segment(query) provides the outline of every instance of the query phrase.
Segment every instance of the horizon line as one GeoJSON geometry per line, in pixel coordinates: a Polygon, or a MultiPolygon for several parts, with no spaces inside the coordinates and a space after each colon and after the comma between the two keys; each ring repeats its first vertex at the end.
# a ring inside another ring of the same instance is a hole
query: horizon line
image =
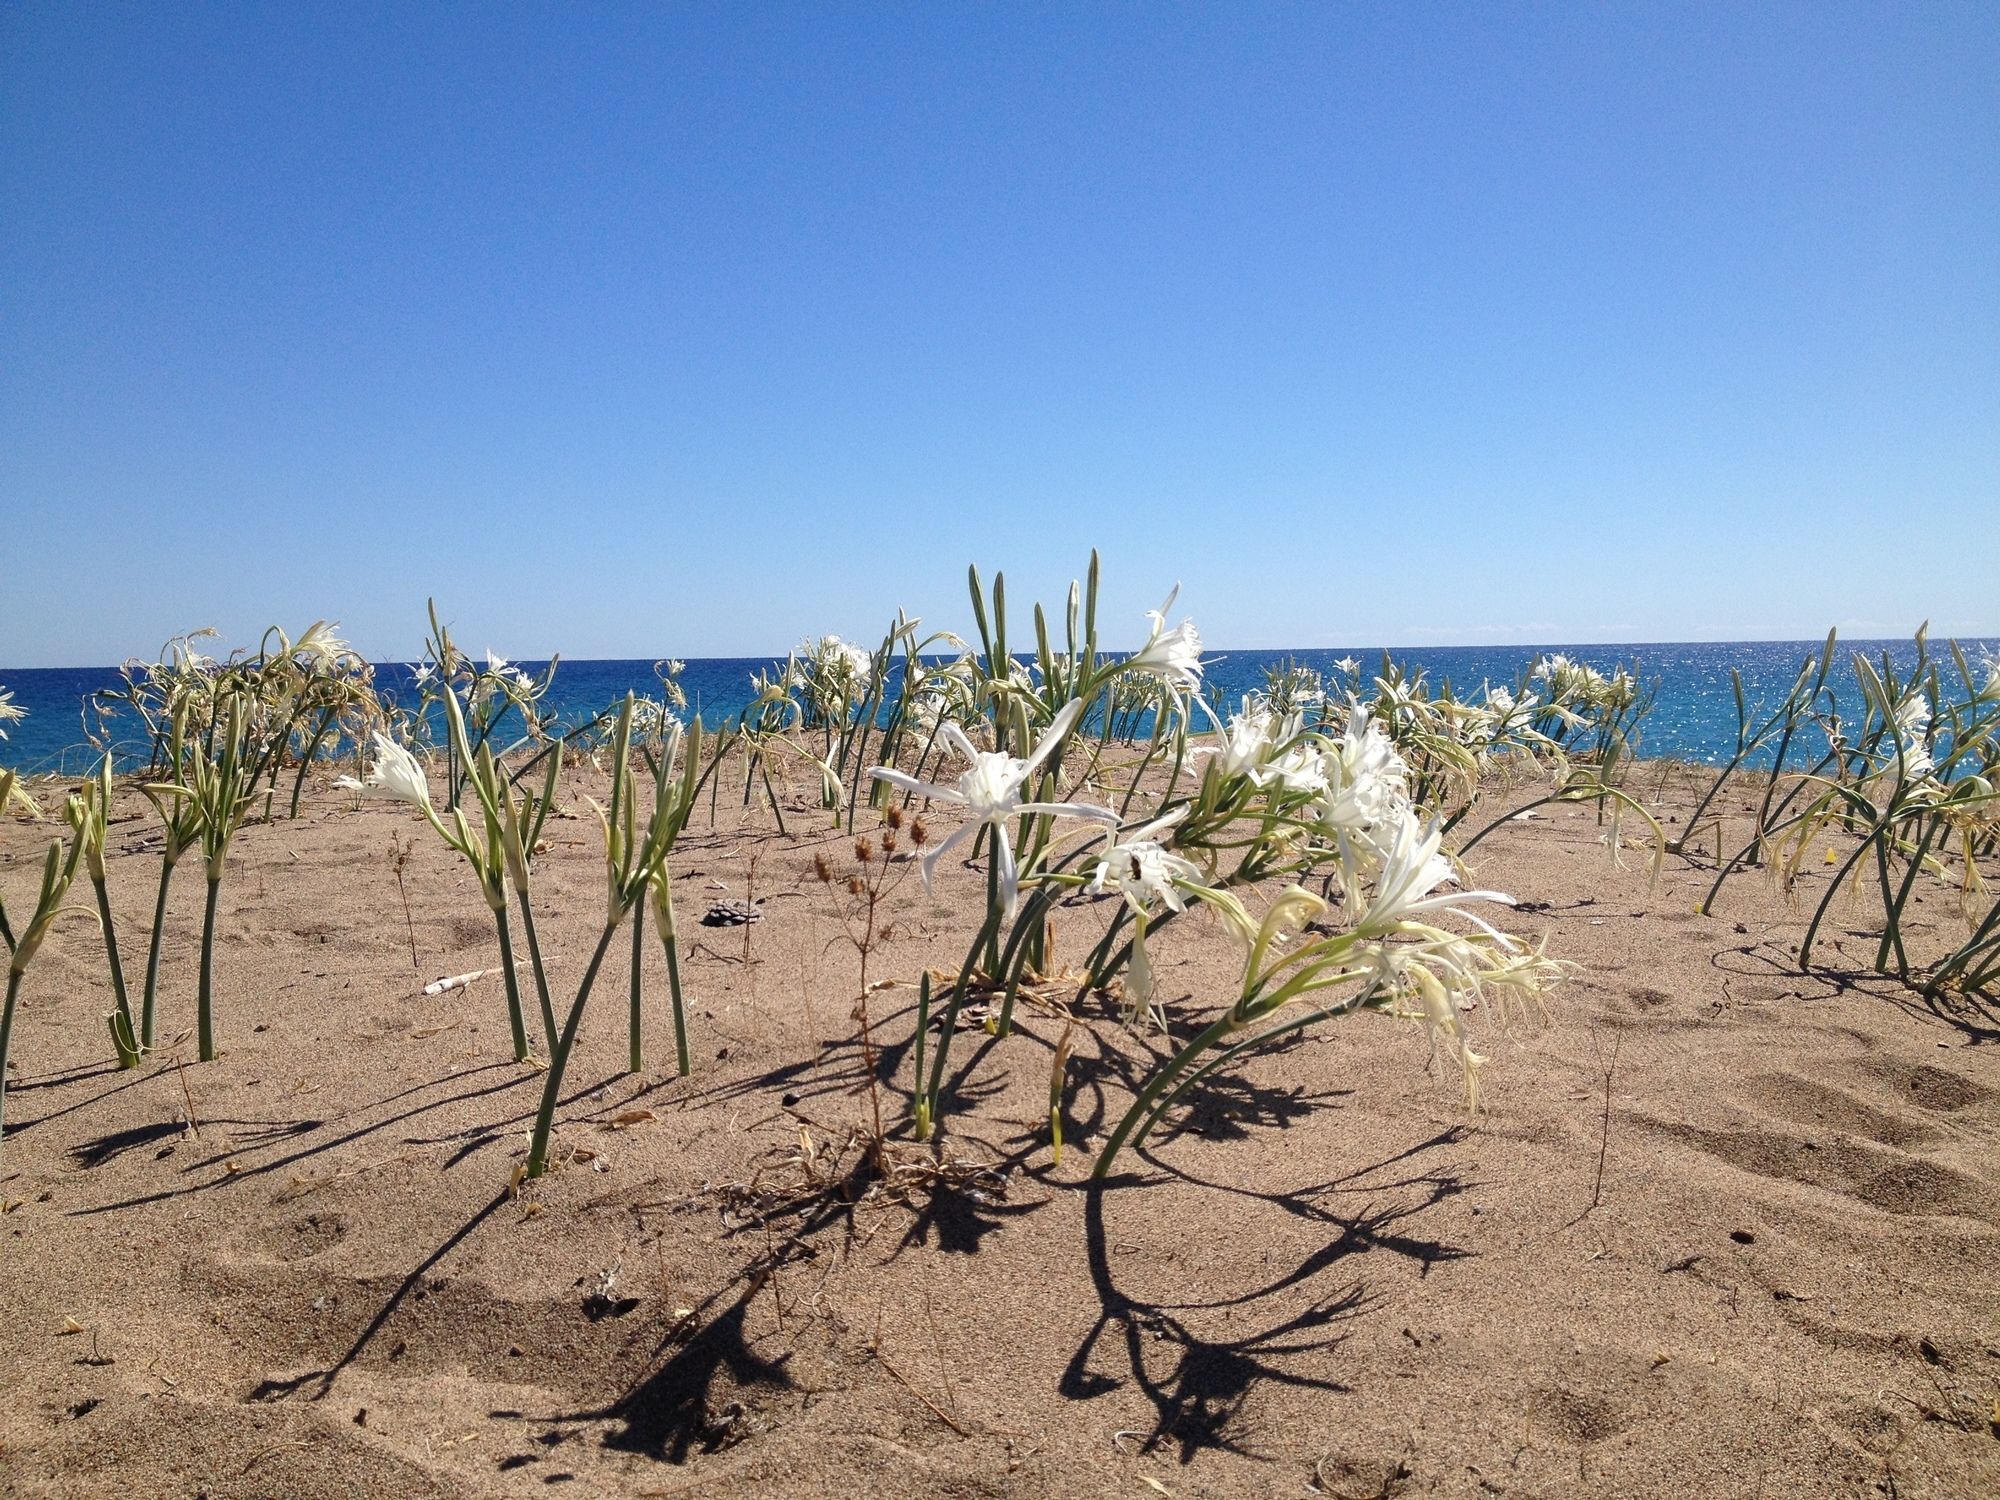
{"type": "MultiPolygon", "coordinates": [[[[1413,654],[1429,650],[1517,650],[1582,648],[1654,649],[1717,645],[1778,645],[1821,646],[1825,635],[1720,637],[1646,641],[1559,638],[1513,641],[1433,641],[1420,644],[1389,644],[1314,646],[1203,646],[1203,661],[1238,654],[1331,653],[1355,652],[1413,654]]],[[[688,662],[779,662],[794,653],[789,648],[779,651],[700,656],[651,655],[623,656],[521,656],[504,658],[511,663],[546,665],[550,660],[578,664],[657,662],[673,660],[688,662]]],[[[58,671],[117,671],[128,661],[142,661],[146,658],[130,657],[114,663],[0,666],[0,680],[8,673],[58,671]]],[[[1889,636],[1841,636],[1838,641],[1858,645],[1914,643],[1915,631],[1889,636]]],[[[2000,630],[1935,634],[1930,639],[1966,642],[2000,642],[2000,630]]],[[[367,659],[370,666],[414,666],[416,660],[387,656],[367,659]]],[[[1101,648],[1104,655],[1129,655],[1134,649],[1101,648]]],[[[1012,653],[1026,660],[1036,654],[1031,651],[1012,653]]]]}

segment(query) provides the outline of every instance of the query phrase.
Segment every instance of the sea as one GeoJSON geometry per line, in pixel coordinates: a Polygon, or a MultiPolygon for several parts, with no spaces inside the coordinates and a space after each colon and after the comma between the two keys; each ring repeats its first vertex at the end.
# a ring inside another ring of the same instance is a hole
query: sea
{"type": "MultiPolygon", "coordinates": [[[[1739,671],[1754,724],[1758,709],[1781,702],[1806,657],[1819,651],[1822,641],[1479,646],[1218,651],[1205,658],[1206,699],[1217,712],[1225,715],[1276,666],[1298,664],[1329,672],[1334,662],[1350,656],[1372,674],[1387,657],[1426,670],[1434,684],[1447,681],[1463,695],[1487,684],[1515,687],[1538,657],[1555,651],[1604,671],[1626,667],[1657,692],[1654,710],[1641,726],[1640,754],[1711,763],[1727,760],[1735,751],[1739,719],[1730,674],[1739,671]]],[[[0,688],[10,690],[26,718],[1,726],[0,765],[27,774],[80,775],[99,754],[86,739],[83,708],[90,695],[119,684],[114,667],[0,669],[0,688]]],[[[563,724],[582,723],[629,690],[658,697],[659,679],[653,659],[560,661],[544,709],[563,724]]],[[[698,711],[711,726],[739,714],[751,698],[751,675],[775,665],[771,657],[688,659],[679,678],[691,716],[698,711]]],[[[1857,652],[1906,672],[1916,655],[1912,640],[1840,642],[1830,680],[1844,718],[1858,719],[1861,699],[1851,662],[1857,652]]],[[[379,664],[375,683],[385,697],[409,705],[417,699],[409,665],[379,664]]],[[[1960,642],[1974,664],[2000,650],[2000,638],[1960,642]]],[[[128,716],[113,743],[128,752],[141,744],[128,716]]],[[[1932,644],[1944,672],[1957,672],[1941,642],[1932,644]]],[[[518,664],[538,675],[545,663],[518,664]]]]}

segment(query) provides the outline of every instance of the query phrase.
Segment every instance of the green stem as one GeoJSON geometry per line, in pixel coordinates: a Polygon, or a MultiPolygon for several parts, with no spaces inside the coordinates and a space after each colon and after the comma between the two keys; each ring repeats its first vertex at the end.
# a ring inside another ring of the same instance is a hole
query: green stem
{"type": "Polygon", "coordinates": [[[588,996],[622,917],[622,912],[606,923],[583,978],[549,1063],[543,1094],[536,1118],[525,1175],[529,1178],[540,1177],[546,1169],[547,1152],[562,1081],[588,996]]]}
{"type": "Polygon", "coordinates": [[[164,925],[170,881],[175,867],[174,861],[163,859],[148,954],[138,1041],[141,1051],[151,1051],[154,1039],[155,1003],[164,925]]]}
{"type": "Polygon", "coordinates": [[[1373,996],[1375,987],[1371,986],[1332,1006],[1319,1007],[1224,1048],[1214,1057],[1183,1079],[1169,1092],[1157,1100],[1129,1142],[1134,1149],[1141,1147],[1167,1109],[1180,1097],[1212,1074],[1245,1054],[1321,1021],[1353,1011],[1373,996]]]}
{"type": "Polygon", "coordinates": [[[557,1039],[557,1027],[528,891],[517,887],[516,895],[527,941],[543,1024],[546,1044],[552,1053],[557,1039]]]}
{"type": "Polygon", "coordinates": [[[782,812],[768,769],[764,762],[763,757],[759,755],[756,762],[760,774],[773,812],[778,832],[781,836],[786,835],[787,831],[782,812]]]}
{"type": "MultiPolygon", "coordinates": [[[[1996,902],[1970,938],[1935,970],[1926,988],[1928,993],[1936,993],[1949,979],[1973,973],[1971,967],[1983,947],[1996,936],[2000,936],[2000,902],[1996,902]]],[[[1976,989],[1979,976],[1975,975],[1967,987],[1976,989]]]]}
{"type": "MultiPolygon", "coordinates": [[[[1898,964],[1899,977],[1908,979],[1908,961],[1901,935],[1902,915],[1924,861],[1941,826],[1939,820],[1935,817],[1927,819],[1924,835],[1908,865],[1896,894],[1891,899],[1885,882],[1885,929],[1875,964],[1879,972],[1885,969],[1892,940],[1898,964]]],[[[1886,877],[1886,857],[1882,862],[1886,877]]]]}
{"type": "Polygon", "coordinates": [[[987,850],[987,883],[988,909],[995,917],[985,927],[986,951],[982,960],[982,967],[989,976],[997,976],[1000,968],[999,923],[999,857],[998,842],[1001,836],[1001,830],[998,824],[988,824],[985,830],[989,836],[987,850]]]}
{"type": "Polygon", "coordinates": [[[1799,972],[1808,974],[1810,953],[1819,928],[1833,901],[1839,892],[1843,881],[1880,835],[1880,828],[1863,839],[1838,869],[1832,879],[1825,895],[1818,905],[1802,940],[1798,956],[1799,972]]]}
{"type": "Polygon", "coordinates": [[[678,954],[677,931],[670,881],[663,867],[660,876],[659,922],[660,936],[666,959],[675,1032],[678,1073],[684,1077],[689,1075],[691,1067],[678,954]]]}
{"type": "Polygon", "coordinates": [[[644,1070],[643,1029],[643,938],[645,903],[645,893],[643,888],[634,906],[630,970],[629,1006],[629,1072],[637,1074],[644,1070]]]}
{"type": "Polygon", "coordinates": [[[207,883],[199,974],[197,1006],[198,1054],[199,1061],[212,1061],[216,1057],[212,1024],[213,952],[216,915],[220,883],[219,879],[210,878],[207,883]]]}
{"type": "Polygon", "coordinates": [[[302,792],[304,782],[318,752],[330,732],[335,711],[330,708],[323,712],[321,722],[306,748],[295,778],[290,800],[289,817],[294,820],[298,818],[302,792]]]}
{"type": "Polygon", "coordinates": [[[929,970],[925,969],[920,977],[916,1032],[914,1042],[914,1087],[913,1110],[916,1138],[920,1141],[928,1138],[930,1126],[929,1105],[923,1089],[925,1057],[931,1005],[931,983],[929,970]]]}
{"type": "Polygon", "coordinates": [[[115,1010],[109,1020],[120,1069],[137,1067],[140,1058],[133,1030],[133,1020],[116,937],[112,911],[106,881],[92,877],[114,993],[115,1010]]]}
{"type": "MultiPolygon", "coordinates": [[[[967,962],[955,981],[944,1015],[937,1047],[923,1101],[921,1121],[924,1127],[934,1127],[939,1121],[939,1104],[944,1074],[960,1011],[973,967],[973,959],[997,929],[1000,918],[998,911],[990,908],[989,913],[968,954],[967,962]]],[[[919,1138],[929,1134],[926,1128],[919,1138]]]]}
{"type": "Polygon", "coordinates": [[[1191,1041],[1183,1050],[1156,1072],[1130,1106],[1094,1164],[1091,1175],[1092,1180],[1101,1180],[1107,1175],[1110,1164],[1143,1117],[1151,1112],[1155,1102],[1195,1058],[1238,1028],[1240,1024],[1233,1007],[1191,1041]]]}
{"type": "Polygon", "coordinates": [[[1010,935],[1000,963],[1000,972],[1007,975],[1007,985],[994,1033],[999,1038],[1010,1036],[1013,1011],[1023,970],[1034,956],[1023,954],[1024,943],[1044,933],[1049,911],[1056,899],[1056,888],[1044,885],[1035,891],[1010,935]]]}
{"type": "Polygon", "coordinates": [[[510,927],[504,904],[492,907],[500,950],[501,968],[505,984],[515,1062],[526,1062],[531,1055],[525,1027],[525,1022],[514,965],[510,927]]]}
{"type": "Polygon", "coordinates": [[[0,1011],[0,1138],[4,1138],[4,1106],[8,1052],[18,992],[22,979],[22,973],[10,968],[4,1004],[4,1011],[0,1011]]]}

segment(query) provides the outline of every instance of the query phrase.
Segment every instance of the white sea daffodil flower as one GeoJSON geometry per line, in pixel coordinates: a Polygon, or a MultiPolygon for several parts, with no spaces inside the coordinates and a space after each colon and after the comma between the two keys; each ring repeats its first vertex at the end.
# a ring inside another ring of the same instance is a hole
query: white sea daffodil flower
{"type": "Polygon", "coordinates": [[[1314,813],[1322,830],[1334,839],[1347,890],[1356,889],[1364,876],[1381,864],[1408,811],[1408,769],[1380,724],[1371,717],[1365,705],[1353,705],[1343,736],[1320,753],[1321,780],[1314,813]]]}
{"type": "Polygon", "coordinates": [[[848,681],[856,688],[866,687],[872,676],[872,656],[867,650],[857,644],[847,642],[837,636],[827,636],[821,641],[819,651],[820,662],[823,668],[830,669],[837,675],[844,673],[848,681]]]}
{"type": "Polygon", "coordinates": [[[1150,919],[1157,904],[1177,913],[1187,908],[1177,881],[1199,886],[1202,871],[1190,861],[1169,851],[1160,838],[1187,816],[1189,808],[1185,806],[1122,835],[1098,857],[1088,889],[1100,894],[1116,888],[1135,916],[1132,952],[1123,987],[1127,1005],[1125,1020],[1131,1025],[1143,1014],[1152,1014],[1153,980],[1146,943],[1150,919]]]}
{"type": "Polygon", "coordinates": [[[1516,944],[1466,908],[1466,902],[1484,902],[1514,906],[1514,898],[1501,892],[1485,890],[1437,892],[1438,887],[1457,878],[1451,862],[1439,852],[1443,830],[1438,823],[1423,824],[1407,808],[1383,857],[1372,896],[1354,931],[1364,937],[1384,937],[1403,930],[1402,924],[1426,914],[1449,912],[1472,922],[1511,951],[1516,944]]]}
{"type": "Polygon", "coordinates": [[[1185,911],[1185,901],[1175,882],[1201,883],[1201,868],[1169,850],[1161,837],[1185,818],[1190,809],[1185,804],[1169,814],[1119,836],[1097,859],[1087,890],[1100,895],[1116,888],[1137,916],[1149,916],[1157,904],[1176,912],[1185,911]]]}
{"type": "Polygon", "coordinates": [[[1913,693],[1896,705],[1893,716],[1898,737],[1905,740],[1921,736],[1929,727],[1931,720],[1930,702],[1920,693],[1913,693]]]}
{"type": "Polygon", "coordinates": [[[939,735],[969,765],[952,785],[926,783],[888,767],[870,767],[869,776],[917,795],[958,804],[968,810],[968,820],[921,860],[921,873],[927,892],[932,888],[936,867],[946,854],[985,825],[992,828],[998,885],[1004,914],[1011,919],[1018,907],[1018,872],[1006,822],[1015,816],[1034,813],[1092,819],[1115,826],[1119,816],[1109,807],[1078,803],[1024,801],[1022,794],[1028,781],[1074,727],[1083,710],[1083,701],[1073,699],[1058,713],[1025,759],[977,749],[954,723],[941,724],[939,735]]]}
{"type": "Polygon", "coordinates": [[[372,796],[386,796],[419,808],[430,816],[433,812],[427,777],[421,762],[407,749],[379,730],[372,735],[374,767],[364,780],[343,776],[334,781],[335,788],[372,796]]]}
{"type": "Polygon", "coordinates": [[[1266,770],[1267,779],[1274,782],[1286,792],[1294,794],[1317,795],[1325,791],[1328,785],[1324,756],[1308,745],[1298,745],[1270,762],[1266,770]]]}
{"type": "Polygon", "coordinates": [[[1227,779],[1248,775],[1261,782],[1263,778],[1263,768],[1278,728],[1278,716],[1270,709],[1260,706],[1253,695],[1244,695],[1240,712],[1231,714],[1225,726],[1204,703],[1197,700],[1214,725],[1215,744],[1201,748],[1196,752],[1216,755],[1214,765],[1218,773],[1227,779]]]}
{"type": "Polygon", "coordinates": [[[1201,638],[1192,620],[1188,619],[1169,630],[1165,617],[1173,606],[1180,587],[1177,583],[1159,610],[1147,612],[1153,628],[1145,645],[1122,665],[1128,670],[1155,677],[1176,693],[1199,692],[1202,679],[1201,638]]]}
{"type": "Polygon", "coordinates": [[[1920,693],[1913,693],[1895,706],[1893,721],[1904,779],[1912,782],[1923,781],[1934,768],[1934,761],[1926,737],[1932,721],[1932,711],[1928,700],[1920,693]]]}

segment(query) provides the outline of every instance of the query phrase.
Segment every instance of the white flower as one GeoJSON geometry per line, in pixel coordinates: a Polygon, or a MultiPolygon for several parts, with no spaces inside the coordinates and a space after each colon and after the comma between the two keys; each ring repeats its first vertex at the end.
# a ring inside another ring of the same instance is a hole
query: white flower
{"type": "Polygon", "coordinates": [[[1192,620],[1186,620],[1169,630],[1166,623],[1166,616],[1178,594],[1177,584],[1158,611],[1147,612],[1153,626],[1146,644],[1123,664],[1127,670],[1155,677],[1176,693],[1199,691],[1202,676],[1201,639],[1192,620]]]}
{"type": "Polygon", "coordinates": [[[1332,665],[1334,670],[1351,677],[1357,674],[1359,670],[1359,662],[1351,656],[1345,656],[1335,661],[1332,665]]]}
{"type": "Polygon", "coordinates": [[[532,687],[532,679],[524,669],[497,655],[489,649],[486,653],[486,670],[483,675],[482,690],[489,689],[501,681],[509,681],[523,688],[532,687]]]}
{"type": "Polygon", "coordinates": [[[969,765],[952,786],[923,782],[888,767],[872,767],[868,775],[924,797],[956,803],[968,809],[969,819],[922,859],[921,871],[927,891],[931,888],[937,864],[948,852],[982,826],[991,826],[1003,910],[1010,919],[1018,905],[1018,874],[1006,824],[1014,816],[1028,812],[1087,818],[1116,825],[1118,815],[1107,807],[1074,803],[1024,802],[1021,794],[1030,777],[1073,728],[1084,707],[1082,700],[1071,700],[1057,715],[1025,759],[976,749],[955,724],[944,723],[939,734],[969,765]]]}
{"type": "Polygon", "coordinates": [[[1310,746],[1301,744],[1294,747],[1271,762],[1264,772],[1268,779],[1276,782],[1285,792],[1299,794],[1316,794],[1326,790],[1327,774],[1323,756],[1310,746]]]}
{"type": "Polygon", "coordinates": [[[379,730],[372,737],[375,766],[364,781],[342,776],[333,783],[336,788],[368,795],[382,795],[416,806],[428,813],[432,810],[427,778],[423,766],[412,753],[379,730]]]}
{"type": "Polygon", "coordinates": [[[436,675],[436,669],[434,665],[428,662],[415,663],[411,668],[414,684],[421,689],[427,687],[436,675]]]}
{"type": "Polygon", "coordinates": [[[1324,750],[1319,757],[1323,781],[1315,811],[1321,828],[1334,837],[1349,889],[1379,863],[1408,810],[1407,767],[1379,722],[1373,719],[1364,705],[1354,704],[1341,739],[1324,750]]]}
{"type": "Polygon", "coordinates": [[[1472,1049],[1463,1018],[1463,1008],[1481,994],[1479,956],[1463,940],[1447,939],[1442,942],[1373,945],[1359,957],[1381,985],[1395,994],[1416,999],[1417,1009],[1396,1005],[1390,1013],[1415,1019],[1424,1027],[1434,1052],[1442,1048],[1461,1069],[1468,1109],[1479,1108],[1479,1070],[1485,1059],[1472,1049]]]}
{"type": "Polygon", "coordinates": [[[1913,693],[1896,705],[1894,719],[1899,739],[1906,740],[1923,735],[1931,723],[1931,709],[1928,700],[1920,693],[1913,693]]]}
{"type": "Polygon", "coordinates": [[[1039,662],[1024,663],[1009,658],[1004,676],[1005,683],[1031,695],[1038,690],[1040,672],[1039,662]]]}
{"type": "Polygon", "coordinates": [[[1100,894],[1116,887],[1135,915],[1132,951],[1123,987],[1127,1004],[1125,1020],[1128,1025],[1152,1011],[1154,987],[1147,945],[1149,922],[1156,903],[1176,912],[1185,911],[1185,901],[1175,882],[1200,883],[1201,870],[1191,862],[1170,852],[1160,838],[1186,816],[1190,809],[1185,804],[1170,813],[1123,834],[1098,857],[1088,889],[1100,894]]]}
{"type": "MultiPolygon", "coordinates": [[[[26,710],[14,703],[11,690],[0,688],[0,726],[8,722],[18,721],[26,716],[26,710]]],[[[0,727],[0,739],[4,741],[7,737],[4,727],[0,727]]]]}
{"type": "Polygon", "coordinates": [[[1159,837],[1181,821],[1190,809],[1185,804],[1173,812],[1121,836],[1098,857],[1088,889],[1097,894],[1116,888],[1137,916],[1148,916],[1157,902],[1176,912],[1185,910],[1185,902],[1175,885],[1176,881],[1200,882],[1201,869],[1185,858],[1170,852],[1159,837]]]}
{"type": "Polygon", "coordinates": [[[1913,692],[1896,706],[1893,715],[1902,773],[1906,780],[1917,781],[1930,776],[1935,764],[1926,738],[1933,717],[1929,701],[1919,692],[1913,692]]]}
{"type": "Polygon", "coordinates": [[[862,647],[833,636],[823,642],[823,661],[839,672],[843,671],[849,682],[857,688],[865,686],[872,677],[872,655],[862,647]]]}
{"type": "Polygon", "coordinates": [[[830,689],[865,687],[872,675],[872,656],[863,648],[833,634],[800,644],[797,654],[808,664],[798,672],[801,686],[810,677],[820,677],[830,689]]]}
{"type": "Polygon", "coordinates": [[[1214,763],[1220,775],[1231,778],[1248,775],[1260,778],[1263,764],[1271,748],[1278,725],[1277,714],[1260,706],[1252,695],[1244,695],[1240,712],[1231,715],[1226,726],[1217,721],[1205,703],[1200,704],[1215,725],[1215,744],[1201,750],[1219,757],[1214,763]]]}
{"type": "Polygon", "coordinates": [[[1450,861],[1439,853],[1443,833],[1438,823],[1420,824],[1413,810],[1406,809],[1388,844],[1369,904],[1354,930],[1361,935],[1380,937],[1399,930],[1400,924],[1421,913],[1449,911],[1470,920],[1511,949],[1513,943],[1463,907],[1465,902],[1480,901],[1514,905],[1513,898],[1502,893],[1483,890],[1434,894],[1439,886],[1456,878],[1450,861]]]}
{"type": "Polygon", "coordinates": [[[1503,716],[1512,713],[1517,705],[1512,691],[1503,686],[1487,688],[1486,699],[1487,706],[1503,716]]]}

